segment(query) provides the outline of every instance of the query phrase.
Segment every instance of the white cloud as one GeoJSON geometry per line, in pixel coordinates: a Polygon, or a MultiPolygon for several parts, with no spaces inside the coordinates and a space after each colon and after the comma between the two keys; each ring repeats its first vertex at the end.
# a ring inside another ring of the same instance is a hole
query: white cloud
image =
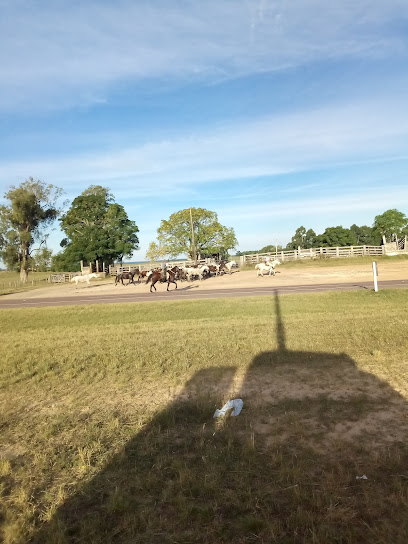
{"type": "Polygon", "coordinates": [[[0,166],[0,183],[17,183],[30,175],[61,185],[73,193],[86,184],[99,183],[117,187],[138,197],[154,195],[159,191],[163,194],[181,195],[190,192],[194,184],[281,174],[349,163],[353,164],[374,161],[391,160],[406,155],[406,145],[408,133],[408,104],[395,101],[391,103],[366,103],[326,108],[295,114],[279,115],[256,121],[229,125],[215,131],[186,135],[170,141],[156,141],[122,150],[92,154],[30,161],[4,162],[0,166]]]}
{"type": "Polygon", "coordinates": [[[392,23],[408,18],[408,4],[401,0],[372,0],[363,2],[315,0],[300,0],[296,2],[259,0],[209,0],[205,2],[161,1],[156,2],[124,0],[113,3],[99,1],[77,2],[49,2],[33,3],[25,0],[3,3],[0,9],[0,109],[57,107],[105,101],[113,85],[121,82],[157,78],[214,80],[298,65],[312,61],[337,58],[405,55],[407,51],[405,38],[392,23]]]}

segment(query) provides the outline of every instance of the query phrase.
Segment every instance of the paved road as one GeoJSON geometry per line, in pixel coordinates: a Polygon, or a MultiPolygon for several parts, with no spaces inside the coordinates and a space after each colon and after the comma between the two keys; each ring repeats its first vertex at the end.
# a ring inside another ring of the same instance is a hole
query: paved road
{"type": "MultiPolygon", "coordinates": [[[[7,295],[0,297],[0,308],[41,307],[98,304],[146,302],[169,300],[181,300],[260,296],[269,296],[277,294],[311,293],[315,292],[332,291],[373,290],[373,282],[360,282],[358,283],[344,283],[328,284],[261,287],[234,289],[217,289],[200,291],[197,286],[191,285],[167,292],[163,291],[154,293],[121,293],[110,295],[90,295],[84,296],[79,293],[74,297],[36,298],[32,299],[8,299],[7,295]]],[[[408,280],[391,280],[379,282],[379,289],[390,288],[408,288],[408,280]]]]}

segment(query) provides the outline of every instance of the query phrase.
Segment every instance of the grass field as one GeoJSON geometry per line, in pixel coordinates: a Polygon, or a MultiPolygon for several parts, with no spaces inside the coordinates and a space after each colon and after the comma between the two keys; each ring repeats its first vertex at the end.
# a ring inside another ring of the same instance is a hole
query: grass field
{"type": "Polygon", "coordinates": [[[385,290],[379,293],[359,292],[177,302],[0,310],[0,416],[1,540],[10,543],[266,543],[408,543],[408,368],[407,364],[408,290],[385,290]],[[245,404],[240,416],[214,420],[212,415],[227,399],[241,397],[245,404]]]}
{"type": "Polygon", "coordinates": [[[25,284],[21,284],[20,279],[20,274],[17,272],[4,271],[0,271],[0,295],[8,294],[31,289],[42,286],[47,285],[46,281],[50,274],[49,272],[29,272],[28,282],[25,284]]]}

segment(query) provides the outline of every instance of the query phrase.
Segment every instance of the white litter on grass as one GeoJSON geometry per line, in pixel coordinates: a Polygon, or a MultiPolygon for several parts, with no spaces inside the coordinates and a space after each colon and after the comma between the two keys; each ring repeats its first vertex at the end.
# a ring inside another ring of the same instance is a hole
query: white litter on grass
{"type": "Polygon", "coordinates": [[[231,416],[238,416],[242,409],[243,405],[243,400],[241,399],[236,399],[232,400],[228,400],[227,402],[220,410],[216,409],[213,417],[215,418],[223,416],[227,413],[228,410],[233,409],[231,413],[231,416]]]}
{"type": "Polygon", "coordinates": [[[367,480],[368,478],[365,474],[361,476],[356,476],[356,479],[362,479],[367,480]]]}

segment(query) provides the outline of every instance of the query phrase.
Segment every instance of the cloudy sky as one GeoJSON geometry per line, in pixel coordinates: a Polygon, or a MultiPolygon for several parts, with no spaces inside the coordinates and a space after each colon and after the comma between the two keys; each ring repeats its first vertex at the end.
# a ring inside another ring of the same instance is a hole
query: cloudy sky
{"type": "MultiPolygon", "coordinates": [[[[408,1],[404,0],[217,0],[195,1],[99,0],[1,0],[0,9],[0,200],[5,191],[30,176],[63,187],[70,201],[91,184],[107,185],[140,228],[140,249],[133,257],[142,260],[161,220],[186,207],[202,207],[218,212],[220,222],[235,229],[241,250],[256,249],[275,242],[286,244],[300,224],[321,233],[329,225],[372,224],[374,216],[392,207],[408,214],[408,1]]],[[[50,237],[50,246],[57,252],[62,235],[57,228],[50,237]]]]}

